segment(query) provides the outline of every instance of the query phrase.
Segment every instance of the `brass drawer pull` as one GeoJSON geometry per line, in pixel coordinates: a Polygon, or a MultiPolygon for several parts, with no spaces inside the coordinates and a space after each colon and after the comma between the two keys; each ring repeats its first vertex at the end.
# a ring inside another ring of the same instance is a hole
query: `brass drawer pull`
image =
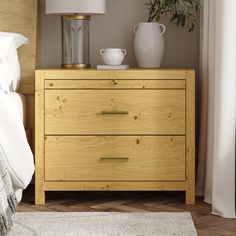
{"type": "Polygon", "coordinates": [[[113,79],[112,82],[113,85],[118,85],[118,80],[113,79]]]}
{"type": "Polygon", "coordinates": [[[123,115],[121,114],[125,115],[130,113],[127,111],[102,111],[102,114],[105,115],[118,115],[120,114],[123,115]]]}
{"type": "Polygon", "coordinates": [[[122,160],[127,161],[130,159],[126,157],[103,157],[99,159],[104,160],[122,160]]]}

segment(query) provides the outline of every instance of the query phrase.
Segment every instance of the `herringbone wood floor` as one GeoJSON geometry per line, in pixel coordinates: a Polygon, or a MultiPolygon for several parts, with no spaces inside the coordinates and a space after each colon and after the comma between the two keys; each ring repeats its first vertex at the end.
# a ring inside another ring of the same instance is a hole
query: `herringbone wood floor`
{"type": "Polygon", "coordinates": [[[18,209],[21,212],[44,211],[75,212],[89,212],[93,211],[118,212],[187,212],[191,212],[195,225],[200,236],[236,236],[236,220],[232,219],[224,219],[217,216],[211,215],[211,206],[203,202],[203,198],[197,198],[197,202],[195,206],[188,206],[184,204],[184,193],[164,192],[51,192],[46,195],[47,202],[45,206],[34,206],[34,186],[30,186],[24,193],[23,200],[18,209]]]}

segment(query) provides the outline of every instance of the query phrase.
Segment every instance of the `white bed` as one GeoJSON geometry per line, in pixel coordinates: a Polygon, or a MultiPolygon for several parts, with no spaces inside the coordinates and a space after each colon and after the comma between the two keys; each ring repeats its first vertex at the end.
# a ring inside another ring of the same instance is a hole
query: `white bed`
{"type": "Polygon", "coordinates": [[[31,181],[34,171],[34,158],[26,136],[25,128],[26,116],[26,108],[25,97],[16,92],[19,89],[21,80],[20,65],[18,58],[18,49],[28,43],[28,39],[24,36],[16,33],[0,32],[0,152],[1,158],[5,163],[10,175],[14,190],[19,202],[21,199],[22,191],[28,186],[31,181]]]}
{"type": "MultiPolygon", "coordinates": [[[[26,100],[25,96],[19,93],[15,92],[10,92],[10,95],[13,102],[13,104],[15,107],[20,116],[25,128],[26,122],[26,100]]],[[[15,193],[18,201],[20,202],[22,198],[22,189],[17,189],[15,193]]]]}
{"type": "Polygon", "coordinates": [[[26,100],[25,96],[16,92],[10,92],[10,95],[13,101],[14,105],[19,113],[20,116],[25,127],[26,123],[26,100]]]}
{"type": "Polygon", "coordinates": [[[34,166],[33,155],[27,139],[23,122],[24,122],[25,112],[24,113],[25,108],[24,97],[16,93],[6,93],[0,90],[0,154],[2,159],[4,159],[10,175],[13,185],[14,189],[16,192],[18,200],[19,202],[21,199],[21,195],[22,191],[28,186],[31,181],[34,171],[34,166]]]}
{"type": "Polygon", "coordinates": [[[6,233],[9,229],[7,222],[11,221],[9,213],[11,208],[12,214],[15,210],[15,204],[14,191],[19,202],[21,200],[22,192],[30,183],[34,172],[34,160],[32,152],[27,139],[24,125],[27,123],[27,128],[34,129],[34,91],[35,71],[37,60],[37,36],[38,0],[8,0],[6,1],[0,1],[0,93],[0,147],[1,189],[2,189],[0,198],[1,226],[0,232],[6,233]],[[6,32],[15,32],[22,37],[16,39],[16,35],[7,33],[12,39],[5,40],[6,32]],[[28,40],[28,44],[20,48],[18,52],[19,58],[16,51],[9,51],[13,46],[17,49],[28,40]],[[8,44],[8,40],[13,40],[12,44],[8,44]],[[25,94],[25,96],[21,95],[15,92],[25,94]],[[26,114],[26,103],[27,105],[27,117],[26,114]]]}

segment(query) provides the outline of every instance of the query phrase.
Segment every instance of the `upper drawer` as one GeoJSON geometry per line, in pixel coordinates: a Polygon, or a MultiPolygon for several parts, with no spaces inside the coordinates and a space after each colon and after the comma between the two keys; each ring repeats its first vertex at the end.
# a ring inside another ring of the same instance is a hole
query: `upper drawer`
{"type": "Polygon", "coordinates": [[[184,80],[132,80],[106,79],[102,79],[100,80],[46,80],[45,83],[45,88],[48,89],[185,89],[186,85],[186,81],[184,80]]]}
{"type": "Polygon", "coordinates": [[[45,130],[46,134],[122,134],[139,134],[143,135],[148,134],[172,134],[185,135],[185,90],[45,90],[45,130]]]}

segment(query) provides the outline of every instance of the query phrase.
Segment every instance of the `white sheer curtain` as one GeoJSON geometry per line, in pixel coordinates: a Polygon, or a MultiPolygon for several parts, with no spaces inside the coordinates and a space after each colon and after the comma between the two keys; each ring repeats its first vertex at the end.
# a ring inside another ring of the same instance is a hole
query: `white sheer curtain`
{"type": "Polygon", "coordinates": [[[201,62],[200,66],[201,70],[201,118],[200,139],[198,167],[197,193],[205,195],[205,201],[212,204],[212,213],[218,215],[228,218],[235,218],[235,148],[236,108],[236,0],[203,0],[202,3],[204,5],[201,22],[201,62]]]}

